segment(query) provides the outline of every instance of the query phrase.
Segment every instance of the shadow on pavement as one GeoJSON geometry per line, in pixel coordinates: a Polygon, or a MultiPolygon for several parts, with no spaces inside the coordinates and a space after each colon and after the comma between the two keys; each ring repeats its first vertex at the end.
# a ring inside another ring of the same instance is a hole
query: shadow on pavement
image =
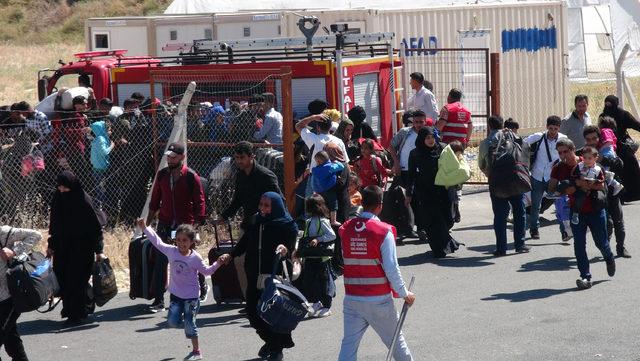
{"type": "Polygon", "coordinates": [[[94,314],[95,319],[99,322],[115,322],[128,320],[129,321],[135,321],[147,319],[155,317],[147,310],[147,305],[137,304],[118,308],[107,309],[103,310],[96,311],[94,314]]]}
{"type": "Polygon", "coordinates": [[[542,243],[533,243],[537,240],[530,240],[527,244],[528,246],[537,247],[550,246],[555,245],[570,246],[574,245],[570,242],[562,242],[542,243]]]}
{"type": "Polygon", "coordinates": [[[398,258],[398,262],[400,266],[409,266],[430,263],[444,267],[458,267],[462,268],[469,267],[481,267],[494,264],[495,263],[486,261],[494,256],[462,257],[458,258],[450,255],[444,258],[437,259],[433,257],[433,253],[429,251],[425,253],[420,253],[405,257],[398,258]]]}
{"type": "Polygon", "coordinates": [[[463,227],[455,227],[454,225],[453,231],[458,231],[477,230],[492,230],[494,229],[493,224],[487,224],[485,225],[475,225],[463,227]]]}
{"type": "Polygon", "coordinates": [[[207,313],[214,313],[228,311],[237,309],[241,310],[245,308],[245,303],[225,303],[219,304],[213,303],[201,305],[200,309],[198,313],[200,315],[207,313]]]}
{"type": "Polygon", "coordinates": [[[63,320],[49,320],[41,319],[39,320],[35,320],[20,322],[18,324],[20,334],[24,336],[48,333],[64,333],[88,330],[100,326],[97,322],[86,323],[75,327],[63,328],[62,327],[63,320]]]}
{"type": "Polygon", "coordinates": [[[489,244],[491,245],[473,246],[467,246],[466,248],[469,250],[474,251],[480,253],[488,254],[492,254],[496,249],[496,248],[495,244],[489,244]]]}
{"type": "MultiPolygon", "coordinates": [[[[484,301],[503,300],[515,303],[548,298],[554,296],[566,293],[579,291],[575,285],[574,287],[562,289],[550,289],[546,288],[540,289],[527,290],[511,293],[503,293],[495,294],[489,297],[480,299],[484,301]]],[[[592,285],[595,286],[609,280],[600,280],[598,281],[594,281],[592,285]]]]}
{"type": "Polygon", "coordinates": [[[575,269],[577,265],[576,261],[574,257],[554,257],[549,259],[536,260],[526,263],[522,264],[520,269],[516,272],[548,271],[560,271],[572,269],[575,269]]]}
{"type": "MultiPolygon", "coordinates": [[[[554,257],[552,258],[532,261],[521,265],[521,268],[516,272],[548,271],[561,271],[573,269],[577,269],[577,263],[574,257],[554,257]]],[[[589,260],[590,265],[591,264],[604,261],[601,257],[595,257],[589,260]]]]}
{"type": "Polygon", "coordinates": [[[198,318],[198,327],[212,327],[224,325],[235,324],[241,323],[247,318],[241,314],[232,314],[234,315],[221,316],[204,318],[202,317],[198,318]]]}

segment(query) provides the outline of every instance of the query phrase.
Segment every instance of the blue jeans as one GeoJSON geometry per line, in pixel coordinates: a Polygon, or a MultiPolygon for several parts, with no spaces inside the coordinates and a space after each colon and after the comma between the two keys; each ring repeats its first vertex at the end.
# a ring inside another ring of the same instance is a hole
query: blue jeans
{"type": "Polygon", "coordinates": [[[590,229],[594,242],[597,247],[601,252],[604,259],[609,260],[614,257],[610,248],[607,233],[607,220],[606,211],[603,209],[601,210],[579,215],[579,224],[571,224],[574,240],[574,250],[579,271],[581,278],[591,279],[591,275],[589,269],[589,259],[586,250],[586,235],[587,227],[590,229]]]}
{"type": "MultiPolygon", "coordinates": [[[[398,316],[392,297],[386,299],[381,301],[355,301],[347,299],[343,300],[344,328],[344,335],[342,341],[338,361],[356,361],[358,348],[361,340],[368,327],[371,326],[381,339],[387,348],[389,348],[394,335],[396,325],[398,321],[398,316]]],[[[413,359],[402,333],[401,332],[396,342],[393,358],[397,361],[412,361],[413,359]]]]}
{"type": "Polygon", "coordinates": [[[496,247],[498,252],[506,252],[507,246],[507,219],[510,208],[513,210],[514,234],[514,248],[519,249],[525,245],[525,232],[526,220],[524,202],[524,195],[522,194],[510,197],[505,199],[496,197],[490,194],[494,218],[493,224],[496,237],[496,247]]]}
{"type": "Polygon", "coordinates": [[[200,302],[198,298],[190,299],[183,299],[171,294],[170,297],[170,306],[168,311],[167,320],[170,328],[180,328],[184,322],[185,336],[190,339],[198,337],[198,332],[196,324],[196,317],[199,310],[200,302]]]}
{"type": "Polygon", "coordinates": [[[107,177],[107,170],[100,170],[93,168],[93,174],[95,189],[94,187],[95,193],[95,198],[97,207],[101,209],[106,202],[107,201],[106,196],[107,196],[105,184],[105,180],[107,177]]]}
{"type": "Polygon", "coordinates": [[[542,199],[544,194],[548,187],[548,182],[539,181],[531,177],[532,186],[531,197],[530,227],[530,228],[537,230],[539,227],[539,214],[541,206],[542,199]]]}
{"type": "Polygon", "coordinates": [[[565,232],[566,231],[565,227],[564,222],[570,220],[570,209],[568,197],[567,195],[563,195],[556,199],[554,203],[556,211],[556,217],[559,224],[561,232],[565,232]]]}

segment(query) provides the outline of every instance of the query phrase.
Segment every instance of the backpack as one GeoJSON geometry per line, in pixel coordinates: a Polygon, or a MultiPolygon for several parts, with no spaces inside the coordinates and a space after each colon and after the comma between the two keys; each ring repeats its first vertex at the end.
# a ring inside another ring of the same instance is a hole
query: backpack
{"type": "Polygon", "coordinates": [[[549,162],[552,162],[552,158],[550,153],[549,146],[547,140],[546,133],[544,133],[541,138],[537,141],[530,145],[529,162],[529,168],[533,168],[536,158],[537,160],[537,155],[541,145],[544,141],[544,143],[546,149],[547,157],[549,162]]]}
{"type": "Polygon", "coordinates": [[[499,198],[508,198],[513,196],[531,191],[531,181],[528,168],[523,161],[523,155],[522,148],[517,137],[511,131],[503,131],[496,134],[489,147],[490,167],[489,180],[489,187],[491,194],[499,198]]]}
{"type": "MultiPolygon", "coordinates": [[[[187,178],[189,193],[193,193],[195,186],[195,179],[196,175],[200,180],[201,186],[205,195],[205,199],[207,199],[208,189],[208,181],[206,178],[199,176],[192,168],[187,168],[187,178]]],[[[164,167],[158,174],[158,182],[162,180],[164,177],[169,175],[169,169],[164,167]]]]}
{"type": "MultiPolygon", "coordinates": [[[[56,277],[53,271],[51,259],[45,257],[42,253],[34,251],[25,256],[15,257],[12,261],[8,262],[7,279],[7,285],[16,311],[21,313],[36,310],[47,303],[59,290],[59,285],[56,277]]],[[[5,247],[11,234],[11,229],[7,235],[5,242],[5,247]]]]}

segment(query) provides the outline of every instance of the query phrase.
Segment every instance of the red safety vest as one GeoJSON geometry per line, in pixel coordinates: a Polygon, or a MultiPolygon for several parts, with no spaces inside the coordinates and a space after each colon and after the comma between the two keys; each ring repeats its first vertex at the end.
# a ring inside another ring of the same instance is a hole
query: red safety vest
{"type": "Polygon", "coordinates": [[[341,238],[342,250],[344,261],[344,282],[346,294],[356,296],[376,296],[387,295],[393,291],[382,266],[382,257],[380,248],[387,234],[391,230],[395,238],[396,234],[395,227],[377,220],[358,217],[345,222],[340,228],[339,233],[341,238]]]}
{"type": "Polygon", "coordinates": [[[455,140],[457,140],[464,144],[467,144],[467,133],[468,125],[471,121],[471,113],[460,102],[456,102],[445,105],[448,112],[447,122],[442,131],[442,141],[445,143],[449,143],[455,140]]]}

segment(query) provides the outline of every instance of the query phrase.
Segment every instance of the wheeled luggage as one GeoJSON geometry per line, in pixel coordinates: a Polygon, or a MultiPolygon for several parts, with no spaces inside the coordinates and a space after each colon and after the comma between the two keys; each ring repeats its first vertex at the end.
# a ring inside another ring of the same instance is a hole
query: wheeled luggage
{"type": "Polygon", "coordinates": [[[128,252],[129,258],[130,282],[130,290],[129,295],[131,299],[142,298],[150,300],[154,298],[153,289],[153,273],[154,263],[152,257],[152,253],[153,246],[149,240],[144,236],[134,238],[130,243],[128,252]]]}
{"type": "MultiPolygon", "coordinates": [[[[227,265],[222,266],[211,276],[213,297],[217,304],[224,302],[232,302],[230,301],[240,302],[244,301],[244,295],[239,280],[238,269],[233,261],[227,265]]],[[[231,223],[226,223],[225,228],[214,224],[214,230],[216,241],[216,245],[212,247],[208,254],[209,263],[212,264],[217,260],[220,255],[230,253],[235,245],[232,230],[231,223]]]]}

